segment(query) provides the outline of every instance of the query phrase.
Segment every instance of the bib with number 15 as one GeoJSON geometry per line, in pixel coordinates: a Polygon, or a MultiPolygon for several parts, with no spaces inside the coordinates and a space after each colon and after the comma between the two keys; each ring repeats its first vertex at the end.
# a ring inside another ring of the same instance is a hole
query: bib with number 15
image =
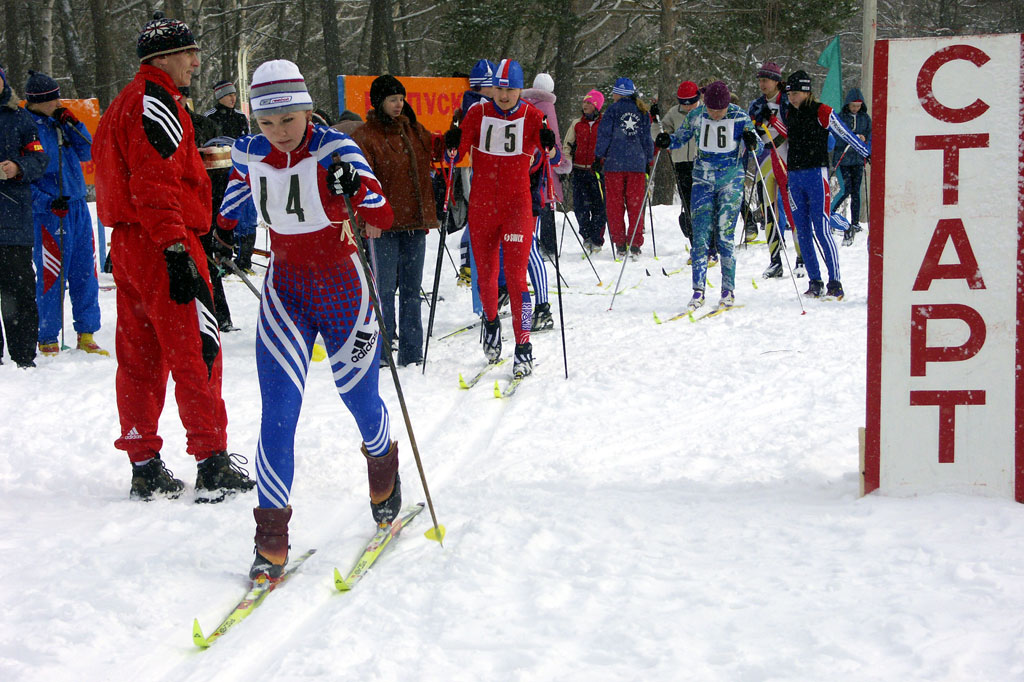
{"type": "Polygon", "coordinates": [[[484,116],[481,121],[479,149],[486,153],[501,156],[513,156],[523,153],[523,136],[525,117],[520,117],[514,120],[484,116]]]}

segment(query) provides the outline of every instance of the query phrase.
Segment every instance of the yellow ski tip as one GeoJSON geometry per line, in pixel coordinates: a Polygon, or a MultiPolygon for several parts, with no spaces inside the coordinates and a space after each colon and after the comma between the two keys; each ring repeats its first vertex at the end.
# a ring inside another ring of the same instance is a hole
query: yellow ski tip
{"type": "Polygon", "coordinates": [[[461,389],[467,389],[467,391],[469,387],[465,381],[463,376],[461,372],[459,374],[459,385],[461,389]]]}
{"type": "Polygon", "coordinates": [[[653,318],[656,324],[662,324],[662,321],[657,314],[655,310],[653,313],[653,318]]]}
{"type": "Polygon", "coordinates": [[[758,286],[756,282],[756,279],[752,278],[752,285],[754,289],[758,289],[758,286]]]}
{"type": "Polygon", "coordinates": [[[193,641],[196,646],[204,649],[209,647],[209,643],[202,631],[198,619],[195,618],[193,628],[193,641]]]}
{"type": "Polygon", "coordinates": [[[324,346],[318,343],[316,343],[313,348],[312,355],[312,360],[315,362],[320,362],[324,360],[327,356],[326,350],[324,346]]]}
{"type": "Polygon", "coordinates": [[[690,322],[693,323],[697,320],[693,317],[693,312],[688,310],[687,315],[687,316],[690,322]]]}
{"type": "Polygon", "coordinates": [[[344,579],[337,568],[334,568],[334,574],[335,586],[338,591],[344,592],[349,591],[351,587],[344,579]]]}
{"type": "Polygon", "coordinates": [[[494,394],[495,398],[501,398],[502,396],[501,390],[500,388],[499,381],[495,379],[494,386],[494,394]]]}
{"type": "Polygon", "coordinates": [[[442,544],[446,533],[446,528],[442,525],[438,525],[436,528],[432,527],[423,534],[428,539],[442,544]]]}

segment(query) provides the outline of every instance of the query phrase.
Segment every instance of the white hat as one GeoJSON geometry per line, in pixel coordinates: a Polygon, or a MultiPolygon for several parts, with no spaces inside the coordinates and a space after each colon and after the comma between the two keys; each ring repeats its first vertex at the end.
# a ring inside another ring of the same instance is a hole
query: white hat
{"type": "Polygon", "coordinates": [[[250,87],[250,105],[254,115],[265,114],[281,114],[301,110],[313,110],[313,104],[302,75],[295,63],[285,60],[273,60],[261,64],[254,73],[250,87]]]}
{"type": "Polygon", "coordinates": [[[546,73],[538,73],[535,77],[533,83],[533,88],[551,93],[554,91],[554,82],[552,76],[546,73]]]}

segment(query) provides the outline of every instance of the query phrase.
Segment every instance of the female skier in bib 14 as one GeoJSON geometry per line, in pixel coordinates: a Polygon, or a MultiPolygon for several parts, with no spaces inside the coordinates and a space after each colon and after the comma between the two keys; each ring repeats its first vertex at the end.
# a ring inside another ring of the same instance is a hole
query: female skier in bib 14
{"type": "Polygon", "coordinates": [[[253,74],[250,103],[262,134],[237,139],[232,150],[233,171],[220,212],[219,224],[232,228],[244,202],[252,201],[271,233],[271,261],[264,281],[256,342],[257,367],[263,403],[256,467],[260,507],[254,509],[256,557],[250,570],[251,579],[264,574],[273,579],[282,576],[288,553],[289,495],[293,476],[295,430],[316,334],[323,336],[338,393],[355,419],[363,440],[362,451],[367,463],[372,515],[377,523],[393,521],[401,506],[397,443],[390,441],[388,412],[378,393],[379,331],[358,258],[343,195],[350,198],[371,237],[392,224],[393,215],[378,182],[356,143],[344,133],[310,123],[313,104],[297,65],[283,59],[263,63],[253,74]]]}

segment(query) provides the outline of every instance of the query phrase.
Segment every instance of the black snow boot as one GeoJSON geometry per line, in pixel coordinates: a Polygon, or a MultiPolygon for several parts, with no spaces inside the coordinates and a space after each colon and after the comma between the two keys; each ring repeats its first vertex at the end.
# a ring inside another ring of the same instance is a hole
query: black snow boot
{"type": "Polygon", "coordinates": [[[523,344],[517,344],[515,348],[513,370],[513,376],[519,378],[527,376],[531,374],[533,370],[532,344],[528,342],[523,344]]]}
{"type": "Polygon", "coordinates": [[[826,296],[834,298],[836,300],[842,300],[844,297],[844,291],[841,282],[837,280],[830,280],[827,285],[826,290],[826,296]]]}
{"type": "Polygon", "coordinates": [[[184,488],[184,484],[181,480],[174,478],[173,473],[164,466],[159,454],[157,454],[142,466],[133,466],[133,471],[130,494],[130,499],[148,501],[157,495],[171,499],[175,499],[180,496],[184,488]]]}
{"type": "Polygon", "coordinates": [[[815,298],[819,298],[822,296],[824,284],[821,280],[810,280],[808,288],[804,293],[805,296],[815,298]]]}
{"type": "Polygon", "coordinates": [[[481,326],[481,342],[485,356],[490,363],[496,363],[500,359],[502,346],[501,341],[501,328],[500,321],[496,315],[494,320],[487,321],[485,317],[481,326]]]}
{"type": "Polygon", "coordinates": [[[531,329],[534,331],[548,330],[553,328],[553,319],[550,308],[550,302],[545,302],[537,304],[534,311],[531,329]]]}
{"type": "Polygon", "coordinates": [[[227,496],[251,490],[257,484],[248,476],[248,472],[239,465],[247,463],[247,459],[241,455],[224,451],[199,462],[197,466],[197,476],[195,485],[196,493],[195,502],[200,503],[216,503],[224,500],[227,496]]]}

